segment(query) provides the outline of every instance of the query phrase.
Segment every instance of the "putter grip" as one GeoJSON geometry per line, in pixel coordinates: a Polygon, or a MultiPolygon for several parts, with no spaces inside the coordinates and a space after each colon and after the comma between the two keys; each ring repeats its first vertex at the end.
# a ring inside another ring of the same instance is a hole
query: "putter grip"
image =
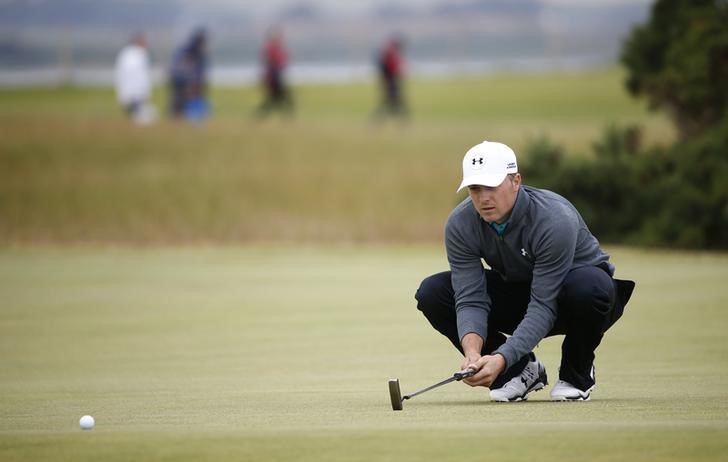
{"type": "Polygon", "coordinates": [[[458,372],[457,372],[453,375],[455,379],[459,381],[465,378],[472,376],[476,372],[474,368],[469,368],[458,372]]]}

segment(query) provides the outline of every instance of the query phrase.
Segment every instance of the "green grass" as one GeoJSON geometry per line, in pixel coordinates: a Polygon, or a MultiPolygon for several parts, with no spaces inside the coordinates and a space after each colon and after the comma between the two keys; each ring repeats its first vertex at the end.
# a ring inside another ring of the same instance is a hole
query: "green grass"
{"type": "MultiPolygon", "coordinates": [[[[100,242],[143,244],[270,241],[321,242],[439,241],[443,220],[457,199],[453,193],[459,181],[461,154],[484,138],[507,142],[518,150],[542,135],[569,148],[570,155],[589,156],[591,144],[609,123],[644,125],[646,143],[665,142],[673,137],[669,122],[661,115],[648,113],[641,102],[631,100],[623,90],[620,71],[610,70],[580,74],[499,75],[486,78],[409,82],[408,93],[414,120],[405,127],[392,123],[374,127],[368,119],[377,97],[373,83],[335,86],[304,86],[295,89],[298,111],[296,120],[256,122],[249,117],[260,97],[257,88],[215,88],[212,95],[214,117],[202,127],[164,121],[152,127],[132,127],[122,116],[110,89],[66,89],[0,90],[0,242],[17,244],[100,242]]],[[[155,97],[162,108],[165,96],[160,89],[155,97]]]]}
{"type": "MultiPolygon", "coordinates": [[[[609,247],[620,276],[638,280],[637,290],[622,320],[609,331],[597,353],[598,386],[590,403],[549,403],[547,391],[533,394],[530,402],[504,405],[486,402],[486,391],[454,383],[407,401],[403,412],[392,412],[385,381],[398,376],[405,394],[448,376],[459,364],[459,356],[414,308],[413,292],[422,277],[445,268],[441,246],[267,246],[140,249],[88,246],[64,249],[55,247],[6,248],[0,252],[0,460],[176,460],[416,461],[420,460],[583,461],[720,461],[728,450],[728,393],[724,376],[728,370],[727,311],[728,256],[719,254],[655,252],[609,247]],[[96,417],[97,427],[89,433],[78,429],[78,418],[88,412],[96,417]]],[[[545,339],[536,351],[555,382],[560,339],[545,339]]]]}
{"type": "MultiPolygon", "coordinates": [[[[297,119],[256,122],[248,117],[260,97],[255,88],[213,89],[214,118],[199,127],[165,120],[151,127],[133,127],[122,117],[109,89],[66,89],[0,90],[0,460],[183,460],[410,461],[422,460],[575,461],[593,460],[718,461],[728,451],[728,394],[723,380],[728,367],[726,289],[728,258],[723,254],[664,253],[612,248],[619,275],[638,280],[638,289],[623,319],[609,332],[598,352],[598,387],[590,403],[549,403],[547,392],[535,393],[531,402],[500,406],[486,401],[486,391],[454,383],[406,402],[404,412],[391,412],[385,381],[399,376],[405,394],[448,376],[460,363],[459,355],[417,314],[412,294],[423,276],[447,268],[440,245],[443,221],[455,203],[461,155],[484,138],[508,142],[518,151],[541,135],[567,147],[570,155],[586,156],[605,125],[635,123],[644,126],[646,143],[669,142],[674,135],[668,121],[625,96],[619,72],[612,70],[582,74],[500,75],[479,79],[409,82],[408,93],[414,116],[411,124],[372,126],[368,119],[377,95],[373,84],[296,87],[297,119]],[[78,418],[88,412],[96,417],[97,427],[89,433],[78,429],[78,418]]],[[[543,340],[537,351],[555,382],[559,338],[543,340]]],[[[163,106],[164,92],[156,92],[157,105],[163,106]]]]}

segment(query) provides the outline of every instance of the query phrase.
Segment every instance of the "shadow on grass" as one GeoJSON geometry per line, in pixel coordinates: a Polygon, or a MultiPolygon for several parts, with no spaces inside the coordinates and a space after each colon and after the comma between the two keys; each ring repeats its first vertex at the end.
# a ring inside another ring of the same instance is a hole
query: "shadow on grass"
{"type": "MultiPolygon", "coordinates": [[[[516,402],[501,402],[485,400],[479,401],[425,401],[409,404],[410,406],[431,407],[460,407],[483,406],[495,406],[499,407],[518,406],[559,406],[578,405],[574,403],[580,403],[586,405],[593,403],[605,402],[607,400],[573,401],[564,401],[536,400],[524,400],[516,402]]],[[[609,400],[610,403],[624,401],[622,400],[609,400]]]]}

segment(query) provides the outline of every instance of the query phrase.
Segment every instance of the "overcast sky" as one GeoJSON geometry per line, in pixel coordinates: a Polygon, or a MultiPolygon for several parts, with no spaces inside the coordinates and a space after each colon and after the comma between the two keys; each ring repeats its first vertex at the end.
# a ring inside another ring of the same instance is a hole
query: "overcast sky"
{"type": "MultiPolygon", "coordinates": [[[[339,10],[345,9],[352,10],[367,10],[379,5],[394,3],[405,5],[420,6],[442,4],[445,0],[349,0],[345,1],[337,0],[267,0],[263,2],[259,0],[207,0],[207,4],[225,4],[259,10],[268,10],[280,8],[282,5],[306,3],[339,10]]],[[[558,6],[620,5],[629,4],[650,4],[654,0],[538,0],[543,4],[558,6]]],[[[461,3],[472,2],[472,0],[448,0],[448,3],[461,3]]],[[[186,0],[196,2],[199,0],[186,0]]]]}
{"type": "MultiPolygon", "coordinates": [[[[375,5],[390,3],[421,5],[443,3],[444,0],[350,0],[343,2],[340,0],[306,0],[303,2],[300,0],[266,0],[264,3],[259,0],[208,0],[209,3],[213,3],[252,6],[259,6],[263,3],[267,5],[280,5],[289,3],[308,3],[336,7],[348,6],[353,7],[368,8],[375,5]]],[[[540,0],[540,3],[555,5],[575,5],[596,4],[601,5],[638,4],[644,4],[651,3],[652,0],[544,0],[540,0]]],[[[449,0],[449,3],[462,3],[473,0],[449,0]]]]}

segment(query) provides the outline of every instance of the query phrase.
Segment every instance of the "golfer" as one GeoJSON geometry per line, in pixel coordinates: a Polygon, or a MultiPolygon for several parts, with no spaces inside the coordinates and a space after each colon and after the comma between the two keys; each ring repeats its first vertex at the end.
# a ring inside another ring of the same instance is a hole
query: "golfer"
{"type": "Polygon", "coordinates": [[[418,306],[434,328],[447,337],[464,356],[460,369],[475,368],[477,373],[464,381],[469,385],[489,387],[492,401],[525,401],[529,393],[543,388],[548,382],[545,367],[531,352],[544,337],[564,334],[558,380],[550,393],[552,401],[589,400],[595,384],[594,353],[607,329],[621,316],[634,287],[634,282],[613,279],[615,269],[578,212],[569,201],[553,192],[524,185],[518,171],[515,153],[505,144],[485,141],[468,150],[463,160],[463,178],[458,191],[467,188],[470,195],[452,211],[445,228],[445,243],[450,270],[425,278],[415,296],[418,306]]]}

